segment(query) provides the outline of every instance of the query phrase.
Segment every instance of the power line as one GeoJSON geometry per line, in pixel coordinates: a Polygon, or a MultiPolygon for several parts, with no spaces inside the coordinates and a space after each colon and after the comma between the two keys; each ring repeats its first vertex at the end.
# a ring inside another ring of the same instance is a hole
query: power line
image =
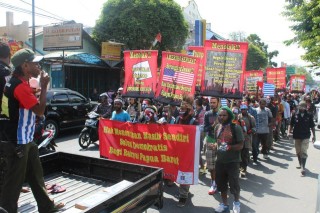
{"type": "MultiPolygon", "coordinates": [[[[64,18],[50,12],[36,6],[34,7],[49,14],[59,18],[62,20],[67,20],[65,19],[64,18]]],[[[25,0],[19,0],[22,2],[31,6],[33,5],[29,3],[24,1],[25,0]]]]}
{"type": "MultiPolygon", "coordinates": [[[[0,3],[0,7],[1,7],[15,11],[24,13],[28,14],[32,14],[32,12],[30,10],[18,7],[8,4],[1,2],[0,3]]],[[[35,15],[46,18],[62,21],[66,21],[62,19],[61,19],[51,16],[40,13],[35,13],[35,15]]]]}

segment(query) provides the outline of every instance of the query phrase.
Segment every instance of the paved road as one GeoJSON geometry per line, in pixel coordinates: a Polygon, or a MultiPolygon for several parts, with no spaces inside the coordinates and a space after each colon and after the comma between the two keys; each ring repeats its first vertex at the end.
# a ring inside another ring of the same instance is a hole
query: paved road
{"type": "MultiPolygon", "coordinates": [[[[266,160],[261,158],[261,163],[258,165],[249,165],[247,178],[240,180],[241,190],[241,212],[246,213],[288,212],[293,213],[311,213],[315,212],[317,196],[318,182],[318,175],[320,172],[320,150],[315,149],[311,142],[309,149],[309,157],[307,163],[307,173],[306,177],[301,177],[299,169],[296,169],[297,161],[294,150],[293,142],[288,140],[283,140],[279,143],[275,143],[275,150],[270,154],[270,158],[266,160]]],[[[192,186],[190,190],[191,194],[187,204],[184,208],[176,207],[177,200],[176,195],[178,191],[178,186],[165,188],[164,201],[164,208],[160,210],[153,208],[148,209],[148,213],[196,213],[214,212],[213,207],[217,206],[221,200],[218,194],[210,197],[207,193],[209,188],[210,178],[209,174],[200,177],[200,184],[192,186]]],[[[86,150],[82,150],[78,144],[77,137],[80,130],[77,131],[65,134],[61,137],[57,139],[58,146],[58,150],[78,154],[90,156],[99,157],[99,145],[92,145],[86,150]]],[[[317,138],[320,139],[320,131],[317,129],[317,138]]],[[[229,201],[232,207],[232,198],[229,201]]]]}

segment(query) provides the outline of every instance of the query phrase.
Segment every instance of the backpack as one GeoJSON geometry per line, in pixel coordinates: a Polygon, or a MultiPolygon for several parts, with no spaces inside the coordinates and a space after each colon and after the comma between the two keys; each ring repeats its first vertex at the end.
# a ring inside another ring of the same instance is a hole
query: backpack
{"type": "Polygon", "coordinates": [[[14,91],[17,86],[22,83],[22,80],[21,80],[13,75],[9,82],[6,83],[4,91],[5,96],[8,98],[9,120],[3,121],[6,123],[4,128],[2,132],[2,136],[1,140],[9,141],[12,142],[16,142],[17,140],[17,132],[19,116],[19,104],[18,100],[14,97],[14,91]]]}

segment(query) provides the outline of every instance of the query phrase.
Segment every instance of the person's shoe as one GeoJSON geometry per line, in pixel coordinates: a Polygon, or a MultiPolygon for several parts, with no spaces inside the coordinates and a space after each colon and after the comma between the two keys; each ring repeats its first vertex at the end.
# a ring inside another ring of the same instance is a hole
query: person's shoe
{"type": "Polygon", "coordinates": [[[227,205],[222,204],[224,203],[220,203],[218,207],[214,209],[216,211],[214,212],[220,213],[227,212],[231,211],[229,209],[229,206],[227,205]]]}
{"type": "Polygon", "coordinates": [[[187,199],[188,198],[179,198],[179,200],[177,206],[182,208],[183,207],[186,205],[187,199]]]}
{"type": "Polygon", "coordinates": [[[306,174],[306,171],[305,170],[301,170],[301,175],[303,178],[306,174]]]}
{"type": "Polygon", "coordinates": [[[240,213],[240,202],[233,202],[233,213],[240,213]]]}
{"type": "Polygon", "coordinates": [[[216,194],[214,193],[218,190],[217,189],[216,185],[211,185],[210,190],[209,188],[208,194],[211,195],[216,194]]]}
{"type": "Polygon", "coordinates": [[[240,172],[240,176],[243,178],[247,177],[246,176],[246,170],[245,172],[244,170],[240,172]]]}

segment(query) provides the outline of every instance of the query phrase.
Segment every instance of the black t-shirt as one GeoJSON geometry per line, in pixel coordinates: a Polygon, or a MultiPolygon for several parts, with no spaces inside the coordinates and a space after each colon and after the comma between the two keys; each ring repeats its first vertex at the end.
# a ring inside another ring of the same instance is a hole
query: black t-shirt
{"type": "Polygon", "coordinates": [[[310,129],[315,127],[315,124],[313,120],[313,115],[309,113],[305,112],[303,118],[302,115],[299,113],[297,113],[293,116],[292,116],[290,125],[293,127],[293,138],[296,139],[306,139],[310,138],[311,134],[310,129]]]}

